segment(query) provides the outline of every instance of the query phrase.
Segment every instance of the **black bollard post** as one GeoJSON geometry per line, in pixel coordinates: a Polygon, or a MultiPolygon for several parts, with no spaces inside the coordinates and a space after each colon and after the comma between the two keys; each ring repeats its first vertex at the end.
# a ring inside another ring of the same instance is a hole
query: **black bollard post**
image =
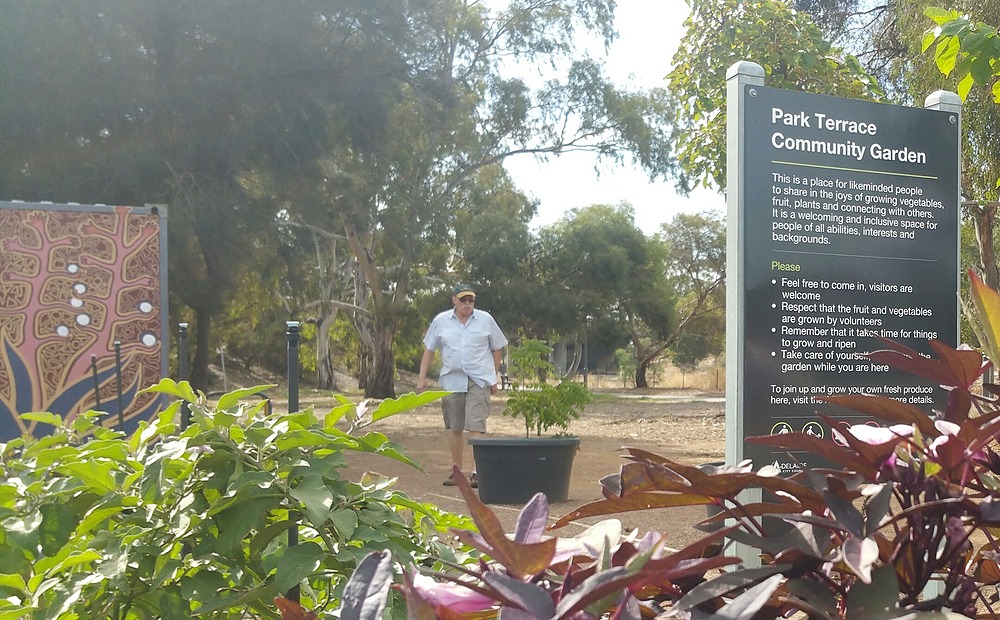
{"type": "Polygon", "coordinates": [[[117,394],[118,418],[118,427],[120,431],[124,431],[124,423],[123,400],[121,374],[121,341],[114,341],[115,359],[116,372],[117,394]]]}
{"type": "Polygon", "coordinates": [[[287,349],[288,399],[288,412],[291,413],[299,411],[299,356],[298,358],[300,335],[300,322],[296,321],[289,321],[286,323],[287,349]]]}
{"type": "MultiPolygon", "coordinates": [[[[188,354],[188,323],[178,323],[178,363],[179,377],[180,381],[189,381],[188,354]]],[[[187,401],[181,404],[181,431],[185,430],[190,424],[191,420],[191,414],[190,405],[187,401]]]]}
{"type": "MultiPolygon", "coordinates": [[[[287,356],[288,404],[288,413],[299,412],[299,360],[298,355],[299,351],[300,331],[299,333],[300,322],[296,321],[286,321],[287,356]]],[[[288,544],[289,548],[297,545],[298,539],[298,513],[290,509],[289,514],[290,525],[288,532],[288,544]]],[[[298,603],[300,599],[300,586],[296,585],[288,591],[286,598],[298,603]]]]}
{"type": "Polygon", "coordinates": [[[91,361],[91,366],[95,395],[95,411],[99,411],[101,406],[100,395],[99,388],[100,390],[96,359],[98,358],[93,353],[90,357],[91,361]]]}

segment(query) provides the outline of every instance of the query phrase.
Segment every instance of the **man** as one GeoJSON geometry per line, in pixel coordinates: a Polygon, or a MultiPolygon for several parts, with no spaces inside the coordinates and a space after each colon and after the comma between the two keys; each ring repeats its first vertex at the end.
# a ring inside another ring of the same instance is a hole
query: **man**
{"type": "MultiPolygon", "coordinates": [[[[441,351],[442,365],[439,381],[442,389],[453,392],[442,400],[443,417],[446,430],[450,431],[448,439],[453,463],[464,470],[464,432],[478,436],[485,434],[491,396],[496,394],[503,349],[508,342],[493,317],[487,312],[475,309],[476,291],[468,285],[459,285],[453,291],[452,302],[454,307],[435,316],[424,338],[425,351],[422,357],[416,389],[418,393],[425,391],[427,374],[436,351],[441,351]]],[[[469,483],[475,488],[479,486],[474,461],[469,483]]],[[[443,485],[454,486],[455,480],[450,476],[443,485]]]]}

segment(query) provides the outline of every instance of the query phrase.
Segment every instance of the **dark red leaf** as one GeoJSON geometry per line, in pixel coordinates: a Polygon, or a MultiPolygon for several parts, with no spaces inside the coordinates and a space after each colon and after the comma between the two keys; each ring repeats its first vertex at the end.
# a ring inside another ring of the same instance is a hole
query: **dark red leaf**
{"type": "MultiPolygon", "coordinates": [[[[544,571],[550,564],[554,555],[557,542],[555,538],[528,544],[519,543],[508,538],[499,519],[493,511],[480,500],[469,484],[465,476],[457,466],[453,466],[453,478],[470,509],[470,513],[478,528],[481,539],[489,546],[485,548],[477,547],[505,567],[514,575],[518,577],[534,576],[544,571]]],[[[463,540],[476,546],[477,542],[473,537],[466,536],[463,540]]],[[[459,532],[460,537],[468,533],[459,532]]]]}
{"type": "Polygon", "coordinates": [[[936,339],[931,339],[929,344],[943,364],[949,368],[956,380],[952,385],[968,390],[975,384],[978,379],[985,371],[988,366],[986,360],[980,352],[972,349],[955,349],[936,339]]]}
{"type": "Polygon", "coordinates": [[[558,528],[582,517],[603,516],[625,512],[678,506],[703,505],[713,503],[713,498],[704,495],[680,493],[648,492],[642,492],[623,497],[600,500],[588,503],[561,517],[553,524],[552,529],[558,528]]]}

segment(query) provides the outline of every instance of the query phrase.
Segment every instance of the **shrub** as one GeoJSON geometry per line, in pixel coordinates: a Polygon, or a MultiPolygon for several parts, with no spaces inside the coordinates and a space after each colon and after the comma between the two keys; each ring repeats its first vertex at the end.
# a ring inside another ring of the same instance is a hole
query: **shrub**
{"type": "Polygon", "coordinates": [[[591,400],[591,394],[582,384],[564,380],[555,385],[547,384],[546,377],[555,374],[556,369],[547,358],[553,349],[541,341],[522,337],[520,344],[509,348],[511,388],[503,415],[523,420],[526,436],[530,436],[533,430],[538,437],[554,427],[567,430],[572,420],[578,419],[583,409],[591,400]]]}
{"type": "Polygon", "coordinates": [[[0,520],[4,529],[0,539],[0,619],[49,618],[179,619],[205,615],[215,618],[277,617],[271,600],[301,583],[303,603],[319,609],[338,605],[347,577],[372,550],[387,549],[406,564],[423,562],[428,556],[455,558],[450,548],[439,540],[438,532],[447,527],[470,528],[469,521],[412,500],[392,488],[393,481],[371,473],[354,482],[342,476],[347,451],[373,452],[417,466],[381,433],[362,431],[369,423],[441,397],[442,393],[411,394],[370,407],[345,400],[324,416],[311,411],[266,414],[262,402],[244,402],[266,385],[227,394],[212,408],[187,385],[166,380],[154,389],[190,403],[194,423],[182,432],[175,427],[180,400],[130,437],[98,426],[95,411],[82,414],[68,425],[49,413],[24,416],[53,425],[53,434],[39,438],[25,437],[0,445],[0,520]],[[296,526],[299,544],[289,547],[286,533],[296,526]]]}

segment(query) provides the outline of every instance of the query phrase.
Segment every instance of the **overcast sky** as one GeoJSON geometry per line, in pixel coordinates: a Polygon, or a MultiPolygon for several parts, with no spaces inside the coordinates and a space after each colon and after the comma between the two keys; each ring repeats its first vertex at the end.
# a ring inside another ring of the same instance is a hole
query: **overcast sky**
{"type": "MultiPolygon", "coordinates": [[[[539,212],[533,223],[536,227],[557,221],[568,209],[599,203],[616,203],[623,200],[635,207],[637,224],[647,234],[654,233],[677,212],[695,212],[710,208],[721,210],[725,207],[724,198],[718,192],[701,190],[686,198],[676,195],[670,182],[651,183],[639,167],[614,167],[609,163],[603,164],[599,178],[594,169],[594,158],[587,154],[572,153],[540,163],[531,157],[510,157],[504,165],[522,190],[540,201],[539,212]]],[[[617,82],[630,81],[644,87],[662,86],[677,44],[683,33],[683,22],[688,12],[688,5],[681,0],[621,0],[616,11],[616,27],[620,35],[607,56],[607,72],[617,82]]]]}

